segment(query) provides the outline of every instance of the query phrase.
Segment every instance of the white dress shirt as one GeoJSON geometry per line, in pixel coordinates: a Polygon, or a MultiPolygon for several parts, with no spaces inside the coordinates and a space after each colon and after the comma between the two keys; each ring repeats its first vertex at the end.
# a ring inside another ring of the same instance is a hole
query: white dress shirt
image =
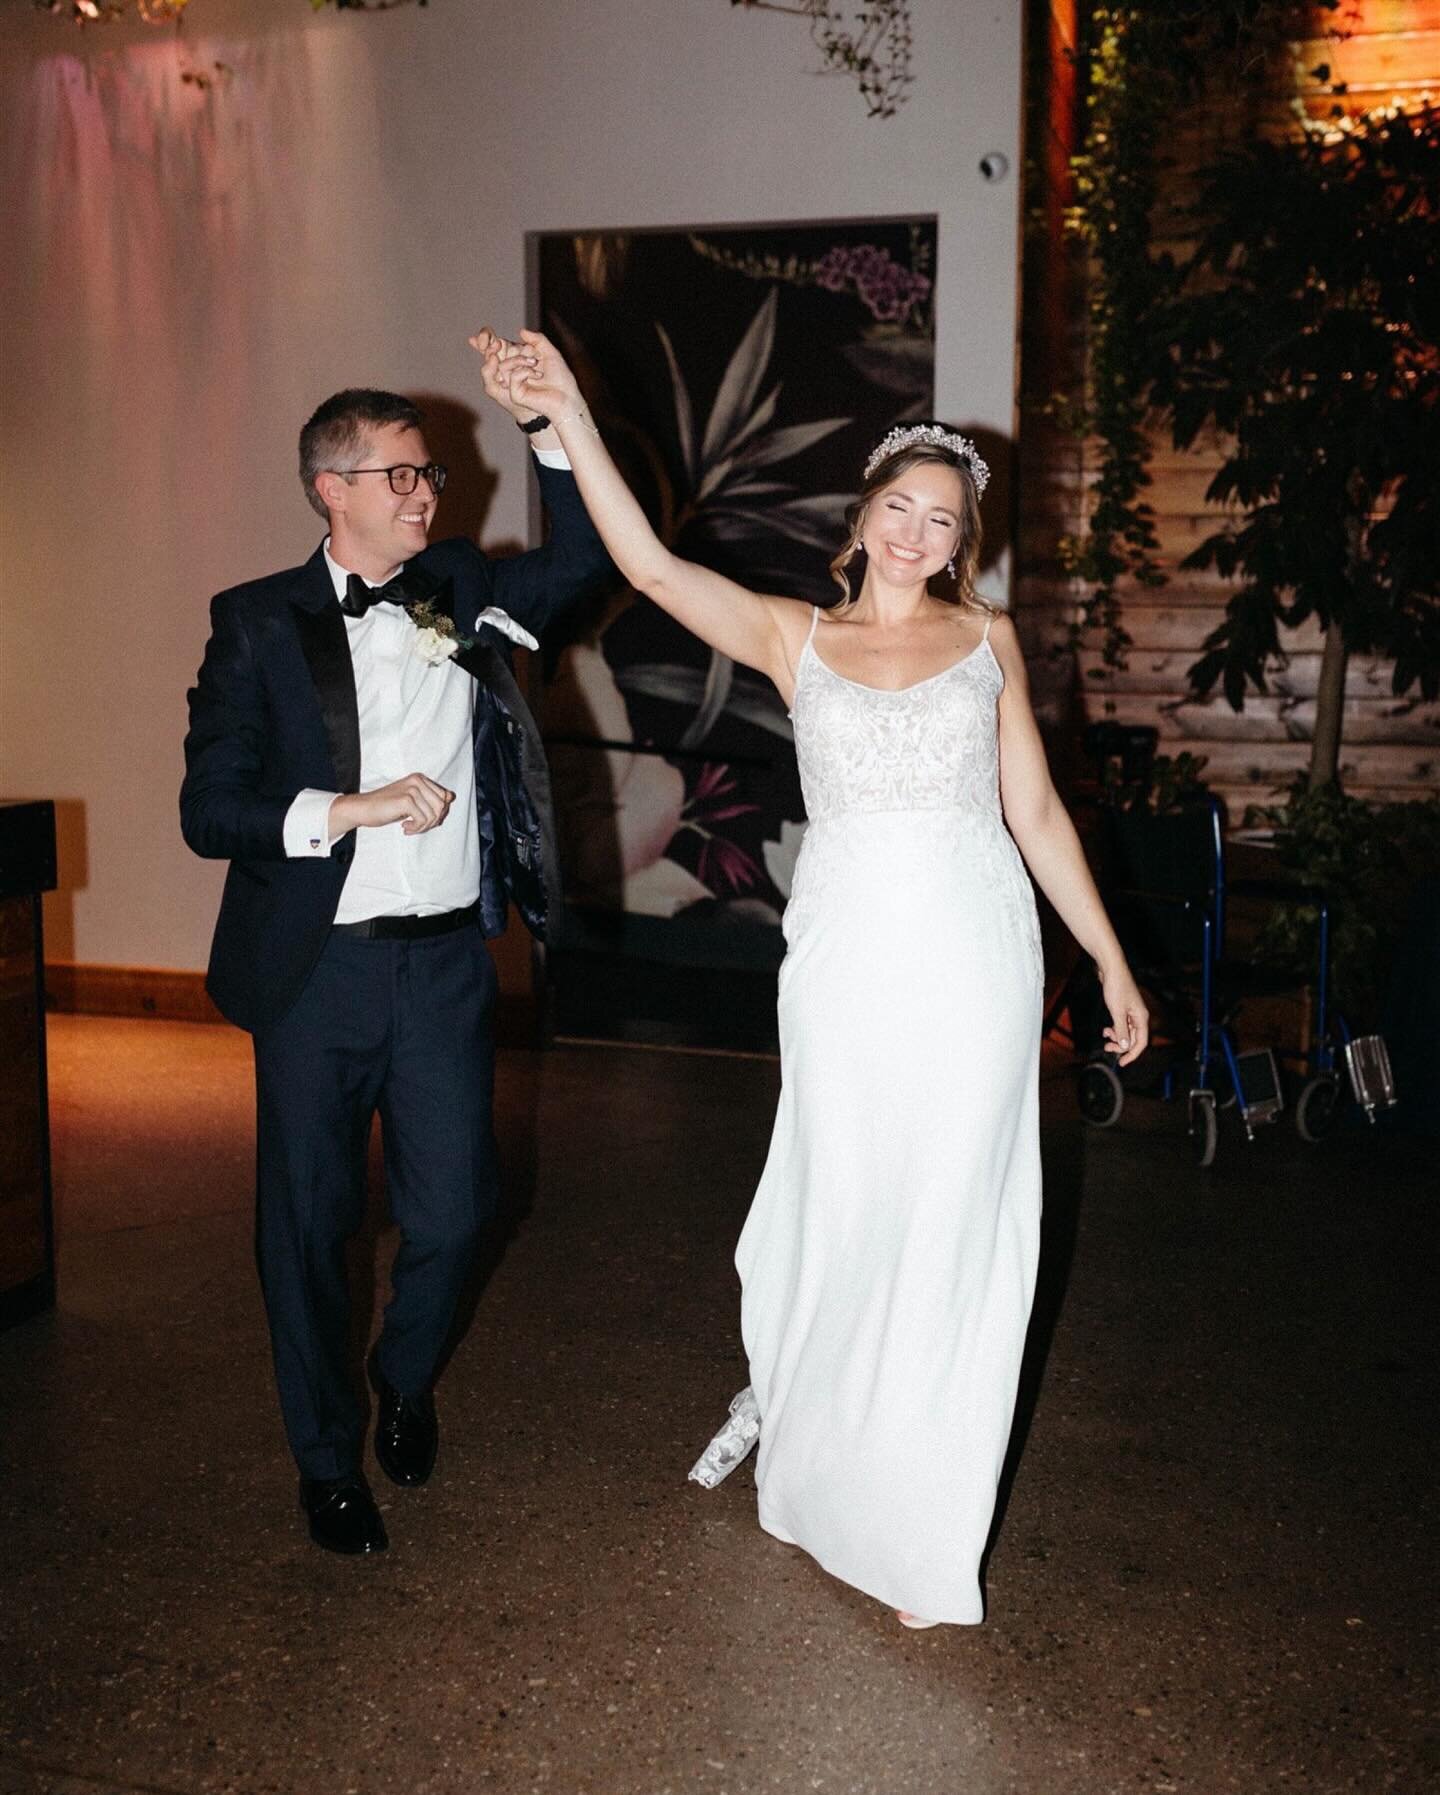
{"type": "MultiPolygon", "coordinates": [[[[400,914],[433,915],[467,907],[479,898],[480,864],[472,741],[475,689],[474,678],[448,660],[433,666],[415,654],[416,626],[400,607],[387,603],[372,606],[362,617],[344,619],[355,678],[359,723],[362,794],[420,772],[456,794],[444,821],[434,829],[408,836],[400,823],[355,829],[354,859],[345,881],[335,919],[338,924],[400,914]]],[[[337,793],[307,788],[294,798],[283,823],[286,856],[321,858],[330,855],[329,811],[337,793]]],[[[324,557],[339,600],[345,592],[348,573],[331,558],[327,537],[324,557]]],[[[563,452],[535,451],[545,465],[569,467],[563,452]]]]}

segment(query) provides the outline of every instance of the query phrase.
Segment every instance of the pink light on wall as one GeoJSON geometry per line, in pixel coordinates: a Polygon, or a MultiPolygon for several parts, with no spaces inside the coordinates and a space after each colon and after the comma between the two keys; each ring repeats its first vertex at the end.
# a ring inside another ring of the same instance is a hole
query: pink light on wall
{"type": "Polygon", "coordinates": [[[96,556],[133,588],[120,660],[129,661],[157,622],[144,593],[190,580],[197,555],[225,562],[211,589],[233,576],[225,543],[259,463],[287,481],[299,406],[312,404],[316,350],[334,333],[327,316],[347,286],[360,294],[352,308],[355,363],[368,366],[388,311],[384,235],[393,204],[380,163],[379,84],[367,33],[302,22],[296,31],[205,46],[235,72],[222,91],[200,91],[178,79],[192,51],[169,34],[88,39],[82,51],[34,62],[11,87],[17,104],[2,144],[15,252],[0,275],[13,342],[24,347],[12,365],[0,434],[0,458],[34,465],[29,443],[64,443],[37,471],[45,493],[29,523],[40,565],[75,561],[75,547],[47,549],[38,537],[78,526],[96,535],[96,556]],[[332,197],[341,186],[353,203],[340,208],[332,197]]]}

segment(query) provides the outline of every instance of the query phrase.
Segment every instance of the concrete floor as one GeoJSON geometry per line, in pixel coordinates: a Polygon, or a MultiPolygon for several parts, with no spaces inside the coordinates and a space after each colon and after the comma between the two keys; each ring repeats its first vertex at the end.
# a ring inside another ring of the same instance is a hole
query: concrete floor
{"type": "MultiPolygon", "coordinates": [[[[51,1045],[62,1254],[60,1311],[1,1337],[0,1791],[68,1795],[283,1795],[661,1794],[1000,1795],[1420,1790],[1434,1785],[1432,1434],[1435,1411],[1433,1146],[1356,1132],[1311,1151],[1282,1126],[1246,1149],[1231,1131],[1212,1174],[1188,1167],[1175,1110],[1136,1102],[1113,1133],[1083,1134],[1059,1069],[1046,1077],[1047,1238],[1015,1477],[989,1570],[987,1625],[905,1635],[888,1612],[757,1530],[750,1467],[707,1494],[684,1477],[743,1376],[731,1251],[766,1146],[777,1071],[766,1062],[579,1047],[502,1057],[500,1127],[520,1216],[441,1386],[442,1465],[426,1490],[403,1493],[376,1479],[393,1546],[370,1563],[332,1559],[306,1541],[277,1417],[250,1251],[249,1063],[245,1039],[220,1027],[55,1018],[51,1045]]],[[[379,1221],[356,1255],[361,1289],[374,1288],[394,1243],[379,1221]]]]}

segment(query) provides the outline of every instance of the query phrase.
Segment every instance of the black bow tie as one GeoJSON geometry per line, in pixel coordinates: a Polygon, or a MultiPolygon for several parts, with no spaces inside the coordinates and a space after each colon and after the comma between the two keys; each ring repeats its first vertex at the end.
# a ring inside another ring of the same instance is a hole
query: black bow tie
{"type": "Polygon", "coordinates": [[[404,569],[384,585],[371,587],[356,573],[348,573],[345,596],[338,601],[343,612],[354,618],[361,618],[372,605],[386,603],[404,606],[423,596],[407,576],[409,569],[404,569]]]}

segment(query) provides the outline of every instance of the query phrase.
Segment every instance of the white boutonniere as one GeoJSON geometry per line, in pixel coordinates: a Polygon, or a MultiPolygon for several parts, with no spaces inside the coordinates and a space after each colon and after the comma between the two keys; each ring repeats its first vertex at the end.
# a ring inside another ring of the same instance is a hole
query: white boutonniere
{"type": "Polygon", "coordinates": [[[414,654],[429,665],[438,665],[458,652],[459,644],[453,636],[446,637],[433,627],[426,627],[418,630],[413,646],[414,654]]]}
{"type": "Polygon", "coordinates": [[[474,645],[474,639],[462,636],[456,629],[453,619],[438,609],[431,600],[422,600],[406,607],[407,613],[417,628],[412,652],[428,666],[437,666],[474,645]]]}

